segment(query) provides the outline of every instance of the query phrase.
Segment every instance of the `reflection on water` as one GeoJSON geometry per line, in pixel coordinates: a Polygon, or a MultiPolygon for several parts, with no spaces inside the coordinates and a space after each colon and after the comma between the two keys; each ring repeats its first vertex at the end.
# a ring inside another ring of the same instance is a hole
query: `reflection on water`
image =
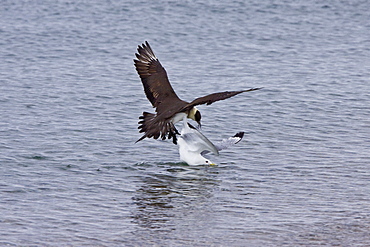
{"type": "Polygon", "coordinates": [[[183,163],[160,164],[163,169],[161,173],[155,172],[150,172],[150,165],[144,172],[140,178],[142,185],[136,192],[133,200],[137,207],[133,214],[134,222],[142,228],[168,230],[175,229],[176,226],[171,222],[171,218],[175,217],[203,203],[207,203],[208,200],[213,197],[213,188],[218,186],[219,182],[215,177],[215,173],[212,172],[212,167],[192,167],[188,166],[183,163]]]}

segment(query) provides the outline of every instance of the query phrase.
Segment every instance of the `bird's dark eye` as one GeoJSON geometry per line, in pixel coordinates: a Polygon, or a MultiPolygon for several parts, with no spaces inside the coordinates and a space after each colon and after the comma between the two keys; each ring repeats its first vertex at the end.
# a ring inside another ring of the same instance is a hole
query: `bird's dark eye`
{"type": "Polygon", "coordinates": [[[206,161],[206,163],[209,163],[209,161],[206,161]]]}

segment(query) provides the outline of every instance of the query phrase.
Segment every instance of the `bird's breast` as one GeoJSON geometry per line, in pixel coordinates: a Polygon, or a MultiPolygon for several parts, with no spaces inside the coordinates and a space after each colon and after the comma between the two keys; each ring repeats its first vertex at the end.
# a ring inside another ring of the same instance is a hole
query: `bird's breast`
{"type": "Polygon", "coordinates": [[[182,120],[183,120],[184,116],[188,115],[187,114],[183,112],[179,112],[181,113],[177,113],[172,117],[171,122],[174,124],[182,120]]]}

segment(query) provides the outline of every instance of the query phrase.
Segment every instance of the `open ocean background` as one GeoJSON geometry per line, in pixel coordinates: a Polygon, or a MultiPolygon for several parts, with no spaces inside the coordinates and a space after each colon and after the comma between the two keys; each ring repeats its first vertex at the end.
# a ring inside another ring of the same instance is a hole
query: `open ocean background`
{"type": "Polygon", "coordinates": [[[0,7],[0,246],[370,246],[370,1],[302,1],[244,0],[226,1],[96,1],[16,1],[4,0],[0,7]],[[185,100],[220,91],[264,87],[258,91],[247,93],[207,106],[199,106],[203,119],[203,133],[215,143],[240,131],[246,131],[245,139],[237,145],[209,158],[219,166],[189,166],[180,162],[177,147],[170,142],[150,139],[134,144],[140,136],[137,121],[143,111],[154,111],[146,98],[132,62],[137,46],[147,39],[168,74],[175,91],[185,100]]]}

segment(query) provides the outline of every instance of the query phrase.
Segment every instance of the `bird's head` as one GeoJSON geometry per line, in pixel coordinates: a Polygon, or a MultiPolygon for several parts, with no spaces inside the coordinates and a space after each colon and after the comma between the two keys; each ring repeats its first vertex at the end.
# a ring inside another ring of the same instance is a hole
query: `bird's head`
{"type": "Polygon", "coordinates": [[[200,128],[201,126],[201,115],[199,110],[195,107],[193,107],[190,111],[188,115],[188,119],[189,118],[197,122],[200,128]]]}
{"type": "Polygon", "coordinates": [[[181,151],[180,154],[180,159],[184,161],[189,165],[191,166],[194,165],[201,165],[216,166],[216,164],[200,155],[184,156],[181,155],[181,151]]]}
{"type": "Polygon", "coordinates": [[[216,166],[216,164],[207,159],[204,158],[204,163],[205,165],[216,166]]]}

